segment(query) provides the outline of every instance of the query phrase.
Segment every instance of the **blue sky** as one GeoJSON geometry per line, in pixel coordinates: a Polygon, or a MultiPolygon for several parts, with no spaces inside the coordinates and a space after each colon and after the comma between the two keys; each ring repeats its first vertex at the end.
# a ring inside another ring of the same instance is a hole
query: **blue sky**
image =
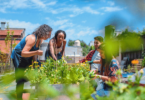
{"type": "MultiPolygon", "coordinates": [[[[136,3],[132,4],[129,6],[121,2],[115,2],[118,0],[0,0],[0,22],[5,21],[5,22],[9,22],[10,27],[17,28],[26,28],[26,34],[31,34],[36,28],[42,24],[47,24],[53,28],[52,34],[54,34],[57,30],[61,29],[65,31],[67,34],[67,41],[70,39],[74,40],[81,39],[79,40],[84,40],[88,45],[90,41],[93,41],[94,36],[104,36],[104,27],[107,25],[112,24],[116,25],[116,30],[119,31],[123,30],[127,27],[130,27],[131,30],[139,31],[143,30],[144,26],[144,20],[140,21],[135,19],[141,19],[139,18],[141,17],[136,15],[131,7],[132,6],[136,5],[136,3]]],[[[137,13],[141,13],[139,12],[137,11],[137,13]]]]}

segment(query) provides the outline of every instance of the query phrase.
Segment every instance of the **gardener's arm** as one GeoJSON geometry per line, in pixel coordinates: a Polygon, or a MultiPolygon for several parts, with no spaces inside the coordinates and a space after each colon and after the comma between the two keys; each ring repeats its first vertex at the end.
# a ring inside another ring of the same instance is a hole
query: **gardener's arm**
{"type": "Polygon", "coordinates": [[[33,35],[29,35],[28,37],[27,35],[25,42],[26,40],[26,44],[23,49],[21,53],[21,56],[24,57],[31,57],[35,55],[42,55],[43,53],[43,51],[42,50],[30,51],[31,49],[35,44],[35,36],[33,35]]]}
{"type": "Polygon", "coordinates": [[[90,51],[86,57],[80,60],[79,59],[79,63],[82,63],[86,61],[90,61],[89,60],[88,58],[92,57],[92,51],[94,50],[90,51]]]}
{"type": "Polygon", "coordinates": [[[88,61],[89,64],[95,63],[99,64],[103,64],[101,62],[101,58],[100,60],[88,61]]]}
{"type": "Polygon", "coordinates": [[[36,55],[34,56],[33,57],[33,61],[37,61],[37,57],[39,56],[36,55]]]}
{"type": "Polygon", "coordinates": [[[64,39],[63,43],[63,47],[61,53],[64,57],[64,53],[66,44],[66,40],[64,39]]]}
{"type": "Polygon", "coordinates": [[[114,82],[118,79],[116,77],[112,77],[100,75],[96,75],[96,79],[97,77],[101,77],[99,78],[105,81],[109,81],[114,82]]]}
{"type": "Polygon", "coordinates": [[[94,60],[93,63],[101,64],[101,59],[99,60],[94,60]]]}
{"type": "Polygon", "coordinates": [[[101,58],[101,73],[99,74],[103,75],[103,68],[104,66],[101,58]]]}
{"type": "Polygon", "coordinates": [[[57,59],[54,53],[54,49],[53,44],[54,46],[54,40],[52,38],[49,43],[50,47],[50,52],[52,56],[53,59],[56,60],[57,60],[57,59]]]}

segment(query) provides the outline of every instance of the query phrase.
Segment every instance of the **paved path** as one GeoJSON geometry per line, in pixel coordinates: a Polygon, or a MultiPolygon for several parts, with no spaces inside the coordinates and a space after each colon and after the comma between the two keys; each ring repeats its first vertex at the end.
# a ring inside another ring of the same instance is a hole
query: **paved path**
{"type": "MultiPolygon", "coordinates": [[[[10,91],[14,90],[14,92],[16,87],[16,83],[14,80],[12,83],[4,87],[3,86],[3,91],[0,91],[0,100],[11,100],[13,99],[9,99],[7,95],[9,92],[10,91]]],[[[58,97],[53,99],[49,98],[46,98],[42,96],[38,97],[40,98],[33,99],[36,100],[70,100],[70,98],[65,95],[61,94],[63,95],[58,96],[58,97]]],[[[60,91],[64,88],[63,87],[62,85],[58,85],[56,84],[52,86],[57,90],[60,91]]],[[[24,89],[31,89],[30,83],[28,82],[27,81],[24,85],[24,89]]],[[[78,99],[81,97],[79,96],[81,95],[77,94],[74,96],[78,99]]],[[[35,86],[33,86],[32,89],[35,89],[35,86]]]]}

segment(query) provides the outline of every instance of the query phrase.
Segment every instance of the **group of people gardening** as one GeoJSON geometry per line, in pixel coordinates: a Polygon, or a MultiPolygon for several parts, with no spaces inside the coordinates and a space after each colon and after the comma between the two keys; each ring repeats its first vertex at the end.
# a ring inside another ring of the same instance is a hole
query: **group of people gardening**
{"type": "MultiPolygon", "coordinates": [[[[24,85],[24,83],[28,81],[25,77],[24,74],[25,69],[30,65],[32,64],[32,61],[38,61],[40,65],[42,63],[37,59],[39,54],[41,56],[44,52],[41,50],[39,50],[40,46],[44,39],[45,40],[46,40],[51,37],[52,28],[49,26],[45,24],[40,26],[33,32],[33,33],[26,36],[19,42],[13,50],[11,56],[15,69],[16,84],[16,88],[17,100],[22,100],[23,91],[24,85]]],[[[113,82],[118,79],[117,78],[115,74],[115,72],[119,69],[119,65],[118,62],[112,54],[112,61],[111,59],[109,63],[110,64],[106,63],[105,56],[105,45],[103,42],[103,38],[100,36],[98,36],[94,38],[94,42],[95,50],[90,51],[89,54],[83,59],[78,61],[80,62],[77,63],[82,63],[86,61],[90,64],[90,70],[95,72],[97,77],[99,77],[99,80],[96,80],[98,86],[96,90],[97,94],[92,94],[92,97],[95,99],[94,95],[105,96],[109,95],[106,92],[109,86],[108,86],[103,82],[106,81],[111,81],[113,82]]],[[[57,30],[59,31],[56,31],[55,36],[49,41],[45,54],[45,59],[49,59],[49,57],[50,57],[55,60],[57,60],[61,59],[64,54],[66,43],[66,35],[65,31],[61,30],[57,30]]]]}

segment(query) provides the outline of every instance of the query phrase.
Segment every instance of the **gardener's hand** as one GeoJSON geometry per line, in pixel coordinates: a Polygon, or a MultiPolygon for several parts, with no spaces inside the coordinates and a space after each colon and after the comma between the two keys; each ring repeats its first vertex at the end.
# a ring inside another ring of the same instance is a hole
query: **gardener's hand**
{"type": "Polygon", "coordinates": [[[64,46],[66,44],[66,40],[64,38],[63,42],[64,46]]]}
{"type": "Polygon", "coordinates": [[[87,63],[92,64],[94,62],[92,61],[87,61],[87,63]]]}
{"type": "Polygon", "coordinates": [[[43,51],[41,50],[37,50],[37,55],[43,56],[41,55],[43,55],[43,51]]]}
{"type": "Polygon", "coordinates": [[[101,78],[101,75],[96,75],[96,78],[101,78]]]}
{"type": "Polygon", "coordinates": [[[76,63],[80,63],[78,60],[76,63]]]}

